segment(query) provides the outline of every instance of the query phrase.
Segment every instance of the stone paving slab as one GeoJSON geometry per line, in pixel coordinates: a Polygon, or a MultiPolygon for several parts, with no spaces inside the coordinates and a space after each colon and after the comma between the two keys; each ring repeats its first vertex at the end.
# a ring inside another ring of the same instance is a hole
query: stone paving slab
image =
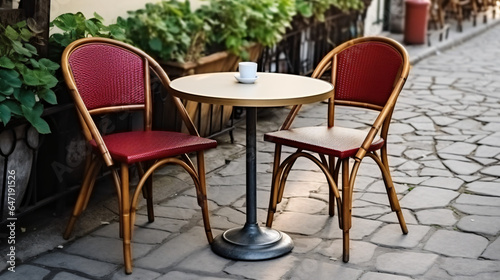
{"type": "MultiPolygon", "coordinates": [[[[189,176],[176,169],[164,168],[156,176],[155,186],[174,185],[173,190],[156,190],[155,223],[148,223],[145,210],[139,208],[133,240],[134,273],[126,276],[123,270],[122,243],[118,235],[118,220],[116,216],[116,199],[112,198],[90,206],[75,228],[75,237],[66,242],[60,237],[65,219],[51,222],[52,238],[41,238],[35,234],[31,243],[20,237],[15,272],[6,271],[8,247],[1,245],[2,258],[0,279],[42,279],[46,280],[79,279],[256,279],[261,280],[298,279],[395,280],[422,279],[469,279],[473,280],[500,279],[500,83],[500,24],[497,18],[486,25],[475,26],[476,38],[464,41],[472,35],[464,33],[459,45],[456,40],[417,52],[418,46],[407,46],[413,65],[407,82],[396,107],[390,131],[388,154],[394,183],[409,231],[408,235],[403,235],[395,214],[391,211],[380,174],[373,162],[367,158],[360,169],[353,196],[353,225],[350,231],[350,263],[342,263],[342,237],[337,214],[331,218],[327,212],[328,186],[324,177],[310,161],[299,161],[289,176],[283,199],[276,212],[273,226],[290,235],[295,245],[291,253],[275,259],[263,261],[236,261],[219,257],[211,251],[205,237],[200,211],[189,176]]],[[[244,122],[238,122],[234,131],[235,143],[231,144],[227,135],[218,137],[219,147],[206,155],[208,195],[212,227],[216,236],[229,228],[243,225],[245,221],[245,155],[244,122]]],[[[259,111],[258,142],[258,223],[263,226],[266,219],[274,148],[270,143],[263,142],[263,133],[278,129],[289,108],[268,108],[259,111]]],[[[301,125],[317,125],[325,123],[327,104],[304,105],[296,121],[301,125]]],[[[365,129],[372,115],[343,110],[336,111],[342,125],[365,129]]]]}

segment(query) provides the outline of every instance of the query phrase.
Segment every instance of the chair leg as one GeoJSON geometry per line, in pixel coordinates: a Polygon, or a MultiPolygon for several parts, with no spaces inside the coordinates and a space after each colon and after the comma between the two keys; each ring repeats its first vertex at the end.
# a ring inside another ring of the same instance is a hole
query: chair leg
{"type": "Polygon", "coordinates": [[[343,262],[347,263],[349,260],[350,242],[349,231],[351,227],[351,199],[352,199],[350,186],[349,173],[349,158],[345,158],[347,159],[342,159],[342,219],[343,241],[343,262]]]}
{"type": "Polygon", "coordinates": [[[270,199],[266,224],[267,227],[272,227],[275,212],[276,212],[278,198],[279,192],[280,181],[277,175],[280,163],[281,149],[281,145],[275,145],[273,168],[270,199]]]}
{"type": "MultiPolygon", "coordinates": [[[[335,165],[334,170],[332,174],[334,182],[338,188],[339,185],[338,180],[341,166],[343,161],[339,159],[338,159],[335,165]]],[[[343,229],[342,228],[342,222],[343,218],[342,213],[342,205],[343,207],[342,199],[339,198],[337,204],[338,205],[337,208],[338,212],[339,228],[343,229]]]]}
{"type": "Polygon", "coordinates": [[[121,212],[123,227],[123,250],[125,270],[125,274],[132,274],[132,262],[131,239],[132,229],[130,213],[130,206],[129,183],[129,172],[128,165],[122,162],[121,167],[121,196],[122,214],[121,212]]]}
{"type": "Polygon", "coordinates": [[[111,175],[117,194],[118,202],[118,206],[119,226],[119,237],[123,239],[123,227],[122,212],[123,214],[121,187],[121,181],[120,176],[115,168],[111,167],[110,166],[111,175]]]}
{"type": "Polygon", "coordinates": [[[98,170],[100,169],[101,165],[100,161],[98,159],[94,159],[90,164],[86,170],[84,179],[80,190],[79,195],[75,204],[74,209],[66,227],[63,237],[64,239],[68,239],[74,227],[76,221],[86,207],[91,193],[93,189],[93,185],[94,185],[98,170]]]}
{"type": "Polygon", "coordinates": [[[385,178],[384,180],[390,203],[392,210],[392,211],[396,212],[397,217],[402,230],[403,234],[407,234],[409,232],[408,231],[399,202],[399,200],[395,191],[395,190],[391,176],[388,169],[384,167],[384,170],[382,170],[383,177],[385,178]]]}
{"type": "Polygon", "coordinates": [[[388,196],[391,208],[392,211],[396,212],[397,217],[403,234],[407,234],[408,230],[406,224],[399,202],[394,186],[388,163],[387,154],[386,149],[381,149],[381,155],[382,159],[380,160],[375,156],[371,156],[379,166],[382,174],[388,196]]]}
{"type": "Polygon", "coordinates": [[[146,182],[144,188],[146,195],[145,199],[146,199],[148,218],[148,222],[150,223],[154,222],[155,219],[153,201],[153,183],[152,176],[150,176],[146,182]]]}
{"type": "MultiPolygon", "coordinates": [[[[153,195],[153,183],[151,175],[147,180],[144,187],[142,189],[143,197],[146,201],[147,210],[148,216],[148,222],[150,223],[154,222],[154,216],[153,195]]],[[[139,176],[141,179],[144,175],[146,170],[151,166],[149,163],[145,162],[144,163],[140,163],[136,164],[138,171],[139,176]]]]}
{"type": "Polygon", "coordinates": [[[207,200],[206,181],[205,169],[204,160],[204,155],[203,150],[197,153],[198,176],[199,182],[199,191],[201,198],[197,199],[202,202],[200,206],[202,210],[203,221],[206,235],[209,244],[213,242],[213,236],[210,223],[209,217],[209,213],[207,200]]]}
{"type": "MultiPolygon", "coordinates": [[[[329,216],[333,217],[335,213],[335,202],[336,198],[333,191],[332,186],[329,186],[329,216]]],[[[335,157],[330,156],[329,159],[329,171],[330,173],[334,178],[335,181],[335,157]]]]}

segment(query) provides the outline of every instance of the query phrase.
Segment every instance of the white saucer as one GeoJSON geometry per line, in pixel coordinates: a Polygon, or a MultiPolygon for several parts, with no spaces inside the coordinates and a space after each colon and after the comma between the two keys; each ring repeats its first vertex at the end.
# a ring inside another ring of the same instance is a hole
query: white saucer
{"type": "Polygon", "coordinates": [[[258,76],[257,76],[253,78],[240,78],[240,77],[239,73],[235,74],[234,76],[238,82],[246,84],[251,84],[253,83],[257,80],[258,76]]]}

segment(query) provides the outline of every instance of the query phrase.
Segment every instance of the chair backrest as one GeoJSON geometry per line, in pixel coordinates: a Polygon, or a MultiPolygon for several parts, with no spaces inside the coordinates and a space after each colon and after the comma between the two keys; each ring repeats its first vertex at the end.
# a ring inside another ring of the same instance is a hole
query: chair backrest
{"type": "MultiPolygon", "coordinates": [[[[386,137],[392,114],[396,101],[404,85],[410,69],[409,57],[405,48],[395,40],[385,37],[363,37],[350,40],[338,46],[328,53],[318,64],[311,77],[320,78],[331,69],[331,81],[335,86],[335,94],[329,99],[328,120],[328,126],[334,126],[335,105],[341,105],[365,108],[380,111],[373,125],[371,135],[381,129],[381,137],[386,137]]],[[[370,138],[365,143],[369,145],[370,138]]]]}
{"type": "MultiPolygon", "coordinates": [[[[61,65],[64,78],[70,92],[75,102],[82,126],[84,135],[88,141],[95,141],[108,165],[112,165],[112,161],[95,122],[92,117],[93,115],[109,113],[116,113],[126,111],[142,111],[144,116],[144,130],[152,130],[152,99],[150,85],[150,74],[154,73],[169,91],[170,80],[165,72],[155,60],[141,50],[125,43],[107,38],[92,37],[77,40],[68,45],[62,54],[61,65]]],[[[179,98],[169,95],[189,133],[193,135],[199,135],[196,129],[179,98]]]]}
{"type": "Polygon", "coordinates": [[[389,44],[376,41],[368,41],[355,44],[339,51],[337,55],[337,74],[335,86],[335,100],[354,101],[367,103],[381,106],[385,105],[399,77],[398,74],[402,69],[403,63],[403,57],[399,51],[389,44]]]}
{"type": "Polygon", "coordinates": [[[78,91],[86,107],[90,110],[103,107],[107,107],[145,103],[147,77],[145,76],[148,72],[145,64],[147,63],[144,58],[133,52],[120,46],[101,42],[94,42],[83,45],[76,48],[69,54],[68,61],[78,91]]]}
{"type": "Polygon", "coordinates": [[[313,73],[313,77],[319,78],[327,70],[332,70],[331,82],[335,84],[335,90],[334,101],[340,105],[362,106],[380,110],[389,102],[392,95],[399,93],[409,73],[409,59],[406,50],[397,42],[389,38],[383,37],[363,37],[348,41],[335,48],[326,55],[320,62],[313,73]]]}

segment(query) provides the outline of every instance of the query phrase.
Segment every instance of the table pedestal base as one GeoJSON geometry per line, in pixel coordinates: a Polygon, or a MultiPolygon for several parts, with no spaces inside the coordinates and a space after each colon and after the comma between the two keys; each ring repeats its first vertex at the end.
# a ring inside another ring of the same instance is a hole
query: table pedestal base
{"type": "Polygon", "coordinates": [[[265,227],[260,227],[256,224],[246,224],[244,227],[231,229],[216,237],[211,245],[213,252],[223,257],[236,260],[263,260],[275,258],[283,255],[289,252],[293,249],[293,242],[289,236],[279,231],[265,227]]]}

